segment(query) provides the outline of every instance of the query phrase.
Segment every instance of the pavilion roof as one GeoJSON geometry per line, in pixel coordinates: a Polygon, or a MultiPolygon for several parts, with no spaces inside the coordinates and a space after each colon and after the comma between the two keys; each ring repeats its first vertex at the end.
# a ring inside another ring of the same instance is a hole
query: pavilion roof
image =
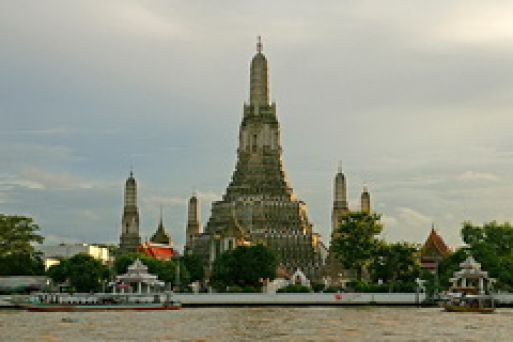
{"type": "Polygon", "coordinates": [[[126,273],[121,275],[116,276],[116,279],[120,281],[133,282],[137,282],[141,281],[148,282],[157,282],[157,276],[152,274],[148,273],[148,269],[146,265],[145,265],[138,259],[136,259],[133,264],[129,266],[126,273]]]}

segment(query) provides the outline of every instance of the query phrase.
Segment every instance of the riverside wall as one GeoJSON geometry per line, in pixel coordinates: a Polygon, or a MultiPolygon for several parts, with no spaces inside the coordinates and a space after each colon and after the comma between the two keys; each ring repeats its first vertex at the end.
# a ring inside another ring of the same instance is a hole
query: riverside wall
{"type": "MultiPolygon", "coordinates": [[[[187,293],[174,293],[173,299],[179,301],[185,307],[261,306],[340,306],[363,305],[372,305],[393,306],[397,305],[408,306],[414,306],[421,305],[426,299],[425,294],[405,293],[290,293],[274,294],[252,293],[201,293],[197,294],[187,293]]],[[[4,296],[0,295],[0,308],[7,308],[15,306],[11,301],[18,302],[26,300],[31,296],[4,296]]],[[[501,293],[493,295],[498,306],[513,307],[513,293],[501,293]]],[[[154,295],[139,295],[136,299],[141,302],[150,302],[154,300],[154,295]]],[[[77,301],[91,295],[89,294],[76,294],[68,297],[77,301]]],[[[166,296],[161,293],[161,301],[164,301],[166,296]]]]}
{"type": "Polygon", "coordinates": [[[426,299],[425,294],[405,293],[287,293],[273,294],[251,293],[204,293],[194,294],[178,293],[173,295],[173,298],[181,302],[183,306],[255,306],[276,305],[305,306],[342,305],[419,305],[426,299]]]}

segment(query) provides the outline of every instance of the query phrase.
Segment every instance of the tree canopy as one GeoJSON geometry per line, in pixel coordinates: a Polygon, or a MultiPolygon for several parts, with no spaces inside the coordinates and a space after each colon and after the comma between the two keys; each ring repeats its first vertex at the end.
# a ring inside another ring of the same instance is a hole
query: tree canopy
{"type": "Polygon", "coordinates": [[[405,242],[399,242],[388,244],[382,241],[376,249],[370,267],[371,278],[375,281],[379,279],[389,287],[389,291],[392,291],[394,286],[404,288],[404,284],[415,284],[415,280],[420,274],[420,267],[418,253],[418,246],[405,242]]]}
{"type": "Polygon", "coordinates": [[[73,289],[78,292],[100,291],[102,282],[109,279],[109,268],[91,256],[83,253],[80,253],[68,259],[64,259],[57,265],[50,267],[47,271],[47,275],[59,284],[67,280],[73,289]]]}
{"type": "Polygon", "coordinates": [[[12,254],[30,254],[34,252],[34,248],[32,243],[42,243],[44,239],[38,232],[40,228],[37,224],[35,224],[32,218],[21,216],[9,216],[0,214],[0,257],[6,256],[12,254]]]}
{"type": "Polygon", "coordinates": [[[343,217],[340,225],[333,237],[332,244],[332,251],[346,269],[355,269],[357,273],[357,279],[361,280],[363,268],[371,262],[380,244],[377,235],[380,234],[383,228],[380,222],[380,215],[376,214],[371,214],[360,212],[350,212],[343,217]]]}
{"type": "Polygon", "coordinates": [[[276,275],[277,259],[270,249],[260,244],[253,246],[240,246],[232,250],[227,251],[222,254],[214,261],[211,279],[214,286],[220,289],[223,289],[228,286],[254,287],[257,288],[261,286],[261,279],[274,279],[276,275]]]}
{"type": "Polygon", "coordinates": [[[43,238],[39,233],[39,226],[33,222],[32,218],[21,216],[10,216],[0,214],[0,275],[39,275],[44,274],[44,267],[43,262],[39,254],[34,251],[33,243],[43,243],[43,238]]]}
{"type": "Polygon", "coordinates": [[[203,280],[205,275],[203,262],[199,256],[190,254],[185,254],[182,258],[184,265],[188,272],[190,276],[190,281],[192,282],[197,281],[201,281],[203,280]]]}
{"type": "Polygon", "coordinates": [[[14,254],[10,254],[6,256],[0,257],[0,275],[5,276],[40,275],[44,275],[45,271],[44,263],[41,258],[38,254],[18,253],[14,254]]]}
{"type": "Polygon", "coordinates": [[[467,244],[467,248],[470,253],[477,261],[481,263],[484,270],[488,271],[491,277],[497,278],[498,282],[498,286],[509,290],[513,288],[513,226],[507,222],[500,224],[495,221],[493,221],[480,226],[473,225],[471,222],[465,222],[461,231],[463,241],[467,244]]]}

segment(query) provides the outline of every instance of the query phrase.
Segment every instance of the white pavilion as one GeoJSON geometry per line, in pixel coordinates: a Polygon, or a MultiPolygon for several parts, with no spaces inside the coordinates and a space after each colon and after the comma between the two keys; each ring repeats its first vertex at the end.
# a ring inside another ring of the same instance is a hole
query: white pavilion
{"type": "Polygon", "coordinates": [[[461,270],[454,272],[454,277],[450,279],[453,289],[460,288],[458,289],[472,288],[476,289],[479,294],[484,294],[489,291],[490,291],[496,281],[496,279],[488,277],[488,272],[481,270],[481,264],[476,261],[472,256],[468,256],[466,260],[460,264],[461,270]]]}
{"type": "Polygon", "coordinates": [[[116,276],[116,281],[111,283],[113,293],[116,293],[116,289],[119,288],[121,293],[125,293],[125,289],[137,289],[131,293],[139,293],[137,294],[158,292],[165,286],[164,282],[158,280],[156,275],[148,273],[148,267],[142,263],[139,259],[136,259],[133,264],[129,266],[126,273],[122,275],[116,276]]]}

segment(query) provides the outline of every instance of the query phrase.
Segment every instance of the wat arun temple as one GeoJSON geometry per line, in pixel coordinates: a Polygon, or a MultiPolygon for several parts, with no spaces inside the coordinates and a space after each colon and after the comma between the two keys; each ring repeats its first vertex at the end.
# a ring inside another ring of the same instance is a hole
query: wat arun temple
{"type": "MultiPolygon", "coordinates": [[[[189,200],[186,231],[185,253],[196,255],[202,259],[208,274],[215,259],[224,252],[240,246],[263,244],[272,250],[278,259],[280,273],[292,274],[299,270],[310,279],[318,281],[324,279],[334,282],[338,279],[351,277],[325,246],[319,234],[315,232],[308,217],[306,204],[295,196],[284,169],[280,139],[280,127],[276,111],[276,104],[270,101],[268,63],[262,51],[262,44],[259,38],[257,45],[257,52],[251,61],[250,72],[250,102],[244,105],[242,121],[240,125],[236,167],[229,184],[221,200],[212,203],[211,215],[203,231],[200,224],[198,199],[194,195],[189,200]]],[[[136,182],[132,172],[125,185],[125,204],[122,219],[122,232],[120,238],[120,249],[125,252],[136,252],[140,243],[136,182]]],[[[335,235],[343,217],[349,212],[345,177],[340,167],[334,179],[331,238],[335,235]]],[[[161,222],[151,242],[172,241],[163,226],[161,214],[161,222]]],[[[359,211],[371,212],[369,191],[364,186],[359,211]]]]}
{"type": "Polygon", "coordinates": [[[188,231],[187,236],[191,236],[186,247],[194,254],[199,255],[204,259],[206,264],[211,264],[222,252],[241,245],[262,244],[270,248],[278,257],[281,267],[292,273],[298,268],[308,276],[314,278],[319,277],[324,258],[325,249],[318,234],[314,230],[308,218],[306,204],[295,196],[284,169],[280,139],[280,126],[274,102],[270,103],[268,64],[266,57],[262,52],[262,44],[259,38],[256,54],[251,61],[250,74],[250,96],[249,103],[245,104],[239,134],[239,146],[237,152],[237,163],[231,180],[221,201],[213,202],[211,215],[203,233],[188,231]]]}

